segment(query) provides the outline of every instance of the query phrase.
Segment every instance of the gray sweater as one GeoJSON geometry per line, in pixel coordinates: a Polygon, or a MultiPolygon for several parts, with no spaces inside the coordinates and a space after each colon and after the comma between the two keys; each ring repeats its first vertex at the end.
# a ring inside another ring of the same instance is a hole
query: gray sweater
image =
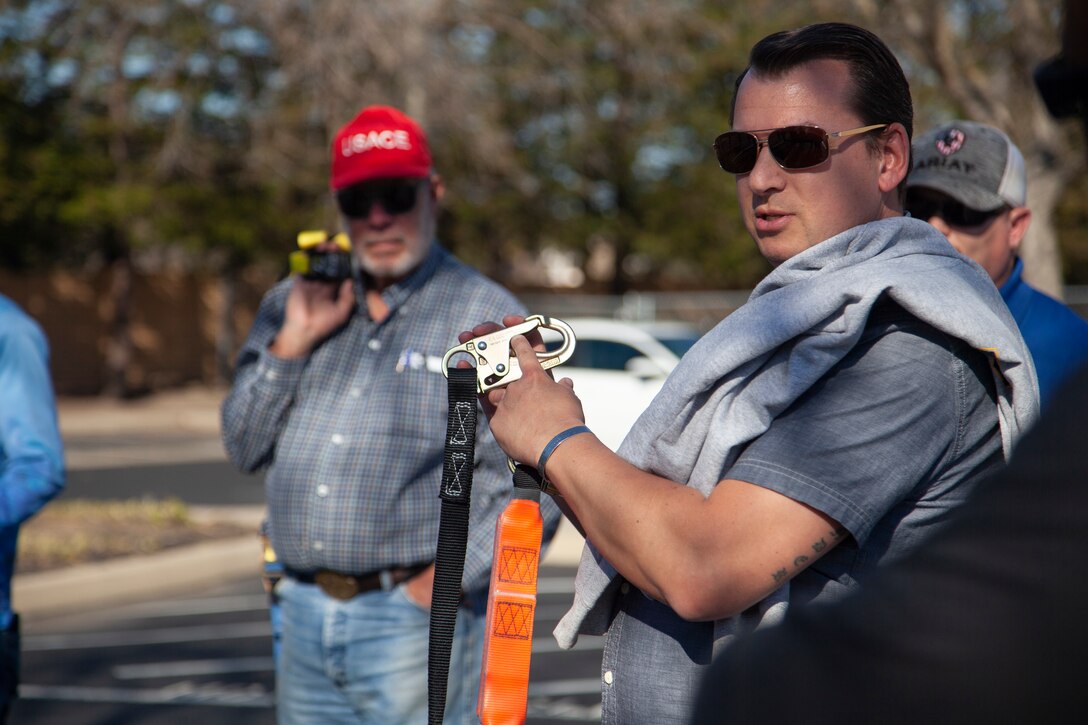
{"type": "MultiPolygon", "coordinates": [[[[685,356],[623,442],[617,453],[635,466],[709,494],[741,450],[851,350],[863,332],[871,307],[885,294],[920,320],[991,355],[998,400],[998,416],[1005,456],[1038,415],[1039,395],[1033,363],[1015,322],[987,274],[971,260],[957,253],[940,233],[926,222],[906,217],[894,217],[854,227],[800,253],[776,268],[754,289],[748,302],[707,333],[685,356]]],[[[607,627],[620,577],[588,540],[581,556],[573,606],[553,631],[561,647],[573,647],[580,633],[603,634],[607,627]]],[[[783,614],[789,584],[763,602],[759,615],[765,623],[783,614]]],[[[715,639],[733,632],[740,623],[729,619],[715,624],[715,639]]]]}

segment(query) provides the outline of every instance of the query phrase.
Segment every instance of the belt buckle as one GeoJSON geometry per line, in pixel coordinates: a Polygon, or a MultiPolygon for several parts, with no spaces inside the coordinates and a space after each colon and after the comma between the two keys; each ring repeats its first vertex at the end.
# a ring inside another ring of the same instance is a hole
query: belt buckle
{"type": "Polygon", "coordinates": [[[317,572],[314,578],[319,587],[328,595],[339,600],[345,601],[354,598],[360,591],[359,583],[356,577],[341,574],[327,570],[322,570],[317,572]]]}
{"type": "Polygon", "coordinates": [[[563,339],[562,345],[556,350],[536,353],[542,367],[546,370],[559,365],[569,360],[574,351],[576,342],[574,332],[568,324],[559,319],[540,315],[531,315],[522,323],[475,338],[448,350],[443,359],[443,374],[448,378],[449,362],[455,354],[464,353],[475,359],[477,374],[477,391],[482,393],[493,388],[502,387],[520,379],[522,373],[516,357],[511,351],[510,340],[515,336],[525,334],[539,327],[550,329],[560,333],[563,339]]]}

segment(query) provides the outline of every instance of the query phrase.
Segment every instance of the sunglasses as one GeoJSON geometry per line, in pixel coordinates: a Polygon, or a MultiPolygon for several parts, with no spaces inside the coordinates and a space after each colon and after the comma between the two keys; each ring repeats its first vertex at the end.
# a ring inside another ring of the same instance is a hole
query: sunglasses
{"type": "Polygon", "coordinates": [[[966,206],[960,202],[950,198],[937,199],[930,197],[922,197],[908,193],[905,202],[905,207],[912,217],[925,221],[935,216],[940,218],[950,225],[960,227],[973,227],[982,225],[1005,211],[1006,207],[1002,206],[997,209],[988,211],[979,211],[966,206]]]}
{"type": "Polygon", "coordinates": [[[336,199],[341,212],[349,218],[366,218],[370,213],[373,204],[378,203],[390,215],[403,214],[413,209],[417,200],[419,183],[414,181],[379,185],[369,184],[358,184],[346,187],[336,192],[336,199]]]}
{"type": "Polygon", "coordinates": [[[781,168],[789,170],[799,170],[818,166],[828,159],[830,152],[830,140],[862,134],[885,128],[889,123],[864,126],[853,129],[829,133],[817,126],[806,126],[802,125],[752,131],[732,131],[721,134],[715,140],[713,145],[717,159],[722,169],[733,174],[749,173],[755,166],[761,147],[767,146],[772,156],[781,168]],[[762,140],[756,134],[767,134],[762,140]]]}

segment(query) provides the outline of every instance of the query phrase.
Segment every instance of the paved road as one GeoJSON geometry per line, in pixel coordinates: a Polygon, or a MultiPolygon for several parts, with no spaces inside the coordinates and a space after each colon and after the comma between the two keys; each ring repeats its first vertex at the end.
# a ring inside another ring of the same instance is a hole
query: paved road
{"type": "Polygon", "coordinates": [[[264,505],[263,475],[242,474],[226,461],[179,462],[168,465],[144,465],[70,470],[63,498],[102,500],[150,497],[159,498],[176,497],[190,505],[264,505]]]}
{"type": "Polygon", "coordinates": [[[273,724],[270,629],[263,611],[264,599],[259,583],[253,579],[173,599],[151,600],[49,621],[24,634],[22,685],[11,719],[15,723],[124,723],[158,725],[198,721],[206,725],[228,725],[239,722],[273,724]]]}
{"type": "MultiPolygon", "coordinates": [[[[110,609],[93,611],[40,623],[25,635],[22,694],[12,713],[11,723],[42,724],[124,723],[135,725],[161,725],[199,721],[202,725],[273,724],[274,680],[266,599],[255,576],[246,578],[179,597],[151,599],[110,609]]],[[[573,567],[542,567],[534,644],[527,725],[600,722],[599,674],[600,641],[587,637],[571,653],[559,650],[549,632],[570,601],[573,567]]]]}
{"type": "MultiPolygon", "coordinates": [[[[266,602],[257,577],[256,540],[243,537],[197,553],[167,552],[124,565],[114,562],[76,571],[17,577],[24,604],[37,599],[40,609],[24,620],[23,699],[16,704],[11,723],[95,723],[158,724],[198,721],[203,725],[274,722],[271,641],[266,602]],[[175,583],[169,592],[162,586],[134,586],[122,602],[101,597],[101,588],[115,595],[121,581],[140,584],[152,579],[175,583]],[[193,569],[212,568],[216,562],[224,565],[220,576],[185,578],[193,569]]],[[[185,391],[177,395],[132,406],[104,401],[61,401],[61,420],[70,471],[65,498],[114,499],[175,496],[196,508],[247,511],[247,521],[263,509],[263,477],[241,475],[226,462],[217,433],[217,394],[207,391],[185,391]]],[[[550,633],[569,604],[580,538],[566,527],[543,562],[535,632],[528,723],[532,725],[596,722],[600,720],[600,642],[594,638],[583,638],[574,652],[560,651],[550,633]]]]}

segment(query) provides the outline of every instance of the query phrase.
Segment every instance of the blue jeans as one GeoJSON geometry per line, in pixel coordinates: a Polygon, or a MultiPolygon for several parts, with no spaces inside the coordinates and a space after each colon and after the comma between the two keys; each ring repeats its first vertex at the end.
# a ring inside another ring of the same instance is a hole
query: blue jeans
{"type": "MultiPolygon", "coordinates": [[[[276,584],[283,630],[277,669],[277,712],[280,725],[359,723],[426,723],[429,613],[406,597],[403,584],[389,591],[372,591],[344,602],[328,596],[314,584],[303,584],[286,577],[276,584]]],[[[451,656],[445,723],[478,725],[476,710],[486,611],[485,601],[460,608],[451,656]]]]}
{"type": "Polygon", "coordinates": [[[11,706],[17,695],[20,672],[20,627],[18,614],[13,613],[8,628],[0,631],[0,724],[6,722],[11,706]]]}

